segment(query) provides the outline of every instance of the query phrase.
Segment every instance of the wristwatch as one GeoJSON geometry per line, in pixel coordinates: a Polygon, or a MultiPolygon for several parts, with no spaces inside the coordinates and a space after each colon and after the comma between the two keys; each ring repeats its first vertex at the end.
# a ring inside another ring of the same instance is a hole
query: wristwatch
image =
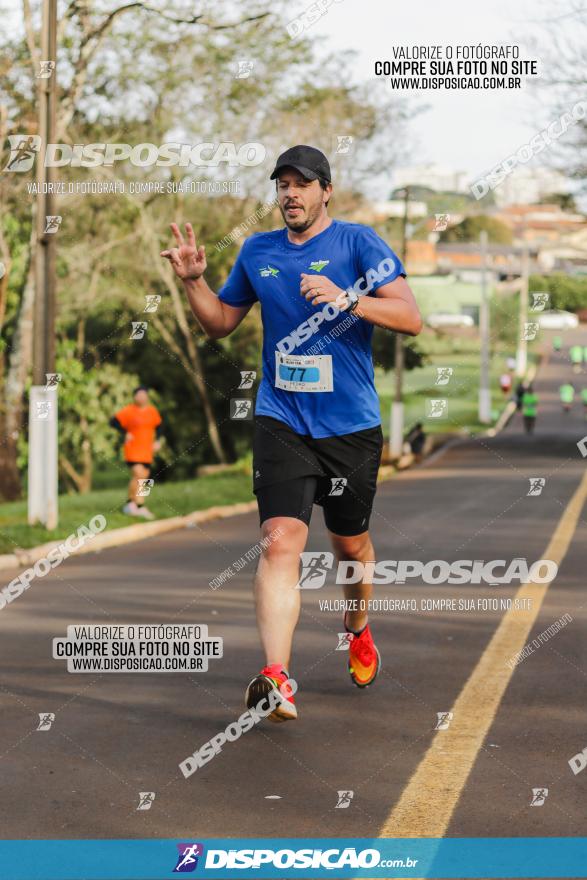
{"type": "Polygon", "coordinates": [[[359,296],[356,291],[350,289],[346,291],[347,305],[342,311],[347,312],[353,312],[358,305],[359,300],[359,296]]]}

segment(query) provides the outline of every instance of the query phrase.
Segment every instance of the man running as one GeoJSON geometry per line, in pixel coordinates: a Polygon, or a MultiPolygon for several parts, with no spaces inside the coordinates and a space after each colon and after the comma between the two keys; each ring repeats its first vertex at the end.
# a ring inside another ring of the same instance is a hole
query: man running
{"type": "Polygon", "coordinates": [[[583,361],[583,347],[580,345],[572,345],[569,350],[569,356],[575,373],[580,373],[583,361]]]}
{"type": "Polygon", "coordinates": [[[504,394],[509,394],[511,390],[512,386],[512,378],[510,372],[504,372],[500,377],[500,388],[504,394]]]}
{"type": "Polygon", "coordinates": [[[526,433],[531,434],[535,431],[534,430],[537,413],[538,401],[538,397],[533,388],[532,384],[529,384],[522,397],[522,414],[526,433]]]}
{"type": "MultiPolygon", "coordinates": [[[[321,505],[333,548],[338,560],[375,561],[368,529],[382,447],[381,421],[371,354],[373,325],[415,336],[423,325],[401,261],[374,231],[362,225],[332,220],[327,211],[333,188],[328,160],[318,149],[304,145],[290,148],[279,157],[270,179],[276,180],[278,203],[286,227],[269,233],[256,233],[246,240],[226,282],[216,297],[203,278],[207,266],[204,247],[198,247],[191,224],[186,224],[186,240],[175,223],[170,226],[178,246],[162,252],[184,283],[191,309],[210,338],[224,338],[238,326],[255,302],[260,302],[264,332],[263,375],[256,401],[253,452],[253,488],[257,498],[264,547],[255,577],[256,614],[266,665],[247,687],[245,703],[252,708],[274,691],[283,697],[270,717],[277,722],[298,717],[293,697],[287,686],[292,639],[300,611],[300,590],[307,572],[299,571],[300,555],[305,549],[313,503],[321,505]]],[[[366,610],[372,584],[362,582],[345,585],[345,598],[360,600],[345,614],[344,627],[350,635],[349,672],[353,683],[362,688],[373,683],[381,661],[369,628],[366,610]]]]}
{"type": "Polygon", "coordinates": [[[144,504],[148,486],[144,481],[149,479],[154,453],[159,451],[162,420],[158,410],[149,403],[148,387],[140,386],[133,393],[134,402],[117,412],[110,421],[110,425],[119,431],[125,438],[123,450],[125,460],[131,471],[127,501],[123,508],[125,514],[153,520],[154,515],[144,504]]]}
{"type": "Polygon", "coordinates": [[[566,383],[560,386],[559,391],[560,399],[563,407],[563,411],[569,412],[574,402],[575,391],[574,386],[570,383],[566,383]]]}

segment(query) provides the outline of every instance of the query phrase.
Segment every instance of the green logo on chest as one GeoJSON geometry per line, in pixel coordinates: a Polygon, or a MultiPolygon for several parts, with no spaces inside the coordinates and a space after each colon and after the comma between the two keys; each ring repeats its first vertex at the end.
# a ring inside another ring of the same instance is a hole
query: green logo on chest
{"type": "Polygon", "coordinates": [[[309,268],[319,273],[323,268],[329,264],[330,260],[317,260],[310,263],[309,268]]]}

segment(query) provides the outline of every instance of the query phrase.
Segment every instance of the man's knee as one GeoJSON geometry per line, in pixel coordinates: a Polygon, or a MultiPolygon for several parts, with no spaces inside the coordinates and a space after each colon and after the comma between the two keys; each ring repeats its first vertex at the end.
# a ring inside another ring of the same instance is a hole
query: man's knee
{"type": "Polygon", "coordinates": [[[335,551],[337,555],[340,559],[355,560],[361,561],[372,556],[372,546],[369,534],[367,532],[354,536],[344,536],[332,535],[332,539],[335,551]]]}
{"type": "Polygon", "coordinates": [[[289,517],[274,517],[264,522],[261,528],[262,554],[265,559],[271,561],[293,557],[298,558],[306,544],[308,528],[302,521],[289,517]]]}

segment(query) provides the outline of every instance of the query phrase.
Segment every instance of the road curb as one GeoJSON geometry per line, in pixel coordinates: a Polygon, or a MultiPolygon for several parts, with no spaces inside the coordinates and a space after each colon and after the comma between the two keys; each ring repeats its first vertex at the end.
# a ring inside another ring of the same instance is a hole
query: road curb
{"type": "MultiPolygon", "coordinates": [[[[77,555],[95,552],[108,548],[120,546],[151,537],[213,520],[251,512],[257,507],[256,501],[220,506],[215,506],[185,515],[143,523],[134,523],[128,526],[103,532],[93,537],[71,555],[77,555]]],[[[65,541],[67,537],[27,549],[16,548],[15,553],[0,555],[0,570],[30,566],[40,559],[45,557],[51,549],[57,547],[65,541]]]]}

